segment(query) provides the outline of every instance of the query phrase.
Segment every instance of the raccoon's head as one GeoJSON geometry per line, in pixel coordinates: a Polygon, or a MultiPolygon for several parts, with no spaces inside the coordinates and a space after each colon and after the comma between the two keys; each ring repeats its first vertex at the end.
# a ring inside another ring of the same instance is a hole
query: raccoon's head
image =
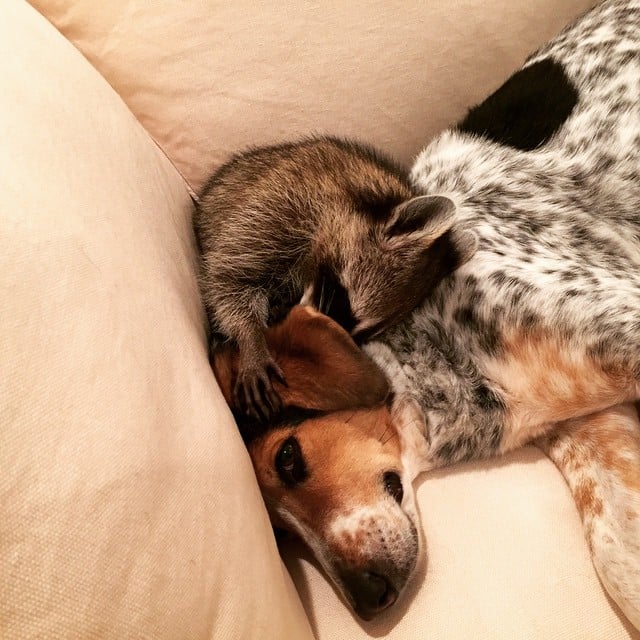
{"type": "Polygon", "coordinates": [[[456,228],[458,219],[453,201],[444,196],[424,196],[412,198],[396,206],[387,221],[369,228],[366,233],[359,234],[349,244],[348,251],[334,260],[320,264],[312,292],[312,301],[317,308],[338,322],[359,342],[371,339],[392,324],[401,320],[413,311],[444,278],[472,257],[477,247],[477,239],[474,233],[456,228]]]}

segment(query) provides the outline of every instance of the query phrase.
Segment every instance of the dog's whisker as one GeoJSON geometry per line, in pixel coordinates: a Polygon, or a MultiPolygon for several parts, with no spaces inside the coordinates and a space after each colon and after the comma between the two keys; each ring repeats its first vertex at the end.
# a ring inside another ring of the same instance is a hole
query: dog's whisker
{"type": "Polygon", "coordinates": [[[355,410],[345,421],[345,423],[349,423],[351,419],[355,416],[357,412],[355,410]]]}
{"type": "Polygon", "coordinates": [[[391,426],[389,422],[387,422],[385,426],[385,428],[381,435],[377,438],[381,443],[381,444],[385,444],[385,442],[382,442],[383,439],[385,435],[391,426]]]}
{"type": "Polygon", "coordinates": [[[383,446],[387,444],[393,437],[394,436],[394,432],[392,431],[387,438],[387,439],[380,443],[383,445],[383,446]]]}

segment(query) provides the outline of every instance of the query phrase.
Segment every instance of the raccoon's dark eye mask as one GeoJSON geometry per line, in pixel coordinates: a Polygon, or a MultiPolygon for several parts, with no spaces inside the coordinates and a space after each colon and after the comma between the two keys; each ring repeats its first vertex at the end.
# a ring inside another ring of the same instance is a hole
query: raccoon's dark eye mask
{"type": "Polygon", "coordinates": [[[348,332],[351,333],[357,324],[357,319],[354,317],[349,299],[348,292],[342,284],[335,270],[331,265],[325,264],[320,264],[313,289],[313,304],[318,310],[331,318],[341,326],[348,332]]]}

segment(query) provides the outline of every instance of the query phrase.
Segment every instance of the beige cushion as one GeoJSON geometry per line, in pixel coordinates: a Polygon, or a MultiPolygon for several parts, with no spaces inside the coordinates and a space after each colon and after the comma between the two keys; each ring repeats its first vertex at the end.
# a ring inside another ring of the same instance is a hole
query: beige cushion
{"type": "MultiPolygon", "coordinates": [[[[11,640],[38,638],[308,638],[308,623],[277,555],[248,461],[209,371],[193,272],[193,248],[188,222],[190,204],[185,185],[110,89],[68,45],[19,0],[0,2],[0,128],[0,218],[0,407],[0,638],[11,640]]],[[[206,169],[236,146],[323,127],[369,137],[407,156],[422,144],[424,136],[456,116],[585,2],[484,3],[332,3],[322,12],[288,5],[285,21],[270,3],[161,3],[132,0],[41,0],[40,4],[118,89],[178,165],[198,184],[206,169]],[[279,57],[288,41],[296,42],[296,55],[279,57]],[[353,82],[361,65],[367,72],[364,84],[353,82]],[[411,64],[396,65],[398,51],[411,64]],[[264,79],[252,95],[252,80],[264,79]]],[[[431,560],[403,606],[364,628],[354,620],[318,571],[294,548],[286,556],[317,638],[447,638],[608,640],[640,637],[619,618],[594,576],[571,499],[555,469],[535,451],[525,449],[505,462],[463,467],[428,477],[419,492],[431,560]]]]}
{"type": "Polygon", "coordinates": [[[308,623],[275,546],[247,456],[210,371],[194,275],[189,196],[182,180],[108,85],[58,32],[22,0],[4,0],[0,5],[0,278],[0,631],[2,640],[111,638],[115,639],[310,638],[308,623]]]}
{"type": "Polygon", "coordinates": [[[432,0],[421,2],[403,0],[307,2],[257,2],[250,0],[207,2],[124,0],[31,0],[87,57],[119,93],[194,188],[198,190],[205,176],[232,152],[243,146],[272,142],[315,131],[360,137],[383,147],[406,163],[435,132],[456,120],[520,65],[525,56],[595,1],[591,0],[432,0]]]}
{"type": "Polygon", "coordinates": [[[418,495],[428,551],[426,570],[419,573],[403,601],[371,623],[359,623],[349,612],[302,548],[288,544],[285,553],[287,564],[299,588],[316,636],[322,640],[365,640],[374,636],[394,640],[424,639],[523,640],[640,640],[640,632],[635,631],[605,594],[593,568],[572,497],[554,465],[538,450],[530,446],[501,460],[459,466],[423,476],[418,495]]]}

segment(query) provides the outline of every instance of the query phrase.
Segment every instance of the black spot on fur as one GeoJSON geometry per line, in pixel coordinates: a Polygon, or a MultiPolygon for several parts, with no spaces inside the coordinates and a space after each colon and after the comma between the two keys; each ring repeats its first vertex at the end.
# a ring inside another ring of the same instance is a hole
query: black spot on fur
{"type": "Polygon", "coordinates": [[[443,444],[437,451],[437,457],[446,462],[465,462],[470,460],[474,457],[478,444],[472,436],[467,434],[462,434],[454,439],[443,444]]]}
{"type": "Polygon", "coordinates": [[[478,343],[488,355],[496,355],[502,349],[502,344],[496,321],[487,323],[485,327],[483,333],[478,339],[478,343]]]}
{"type": "Polygon", "coordinates": [[[477,321],[475,311],[473,307],[468,306],[460,308],[455,312],[454,317],[457,323],[463,327],[469,329],[471,332],[476,333],[481,329],[477,321]]]}
{"type": "Polygon", "coordinates": [[[526,151],[533,150],[548,142],[569,116],[578,101],[578,92],[567,77],[561,64],[548,57],[523,69],[509,78],[501,87],[481,104],[471,109],[466,117],[458,127],[461,131],[486,137],[495,142],[526,151]]]}
{"type": "Polygon", "coordinates": [[[496,423],[483,435],[478,433],[474,434],[464,433],[454,437],[441,445],[435,453],[435,457],[445,464],[468,461],[478,456],[478,451],[482,448],[486,455],[494,453],[499,447],[501,443],[503,435],[503,430],[500,424],[496,423]]]}
{"type": "Polygon", "coordinates": [[[436,456],[439,459],[445,464],[448,464],[454,461],[459,453],[460,444],[457,440],[454,442],[446,442],[441,446],[437,449],[436,456]]]}
{"type": "Polygon", "coordinates": [[[531,310],[527,310],[522,313],[520,322],[521,326],[524,330],[531,330],[535,328],[539,324],[540,320],[540,316],[531,310]]]}
{"type": "Polygon", "coordinates": [[[481,383],[474,387],[474,398],[476,403],[484,410],[495,410],[504,408],[503,402],[495,392],[489,389],[485,384],[481,383]]]}
{"type": "Polygon", "coordinates": [[[489,445],[492,450],[497,450],[500,446],[502,440],[503,434],[503,430],[500,424],[495,423],[492,427],[489,438],[489,445]]]}

